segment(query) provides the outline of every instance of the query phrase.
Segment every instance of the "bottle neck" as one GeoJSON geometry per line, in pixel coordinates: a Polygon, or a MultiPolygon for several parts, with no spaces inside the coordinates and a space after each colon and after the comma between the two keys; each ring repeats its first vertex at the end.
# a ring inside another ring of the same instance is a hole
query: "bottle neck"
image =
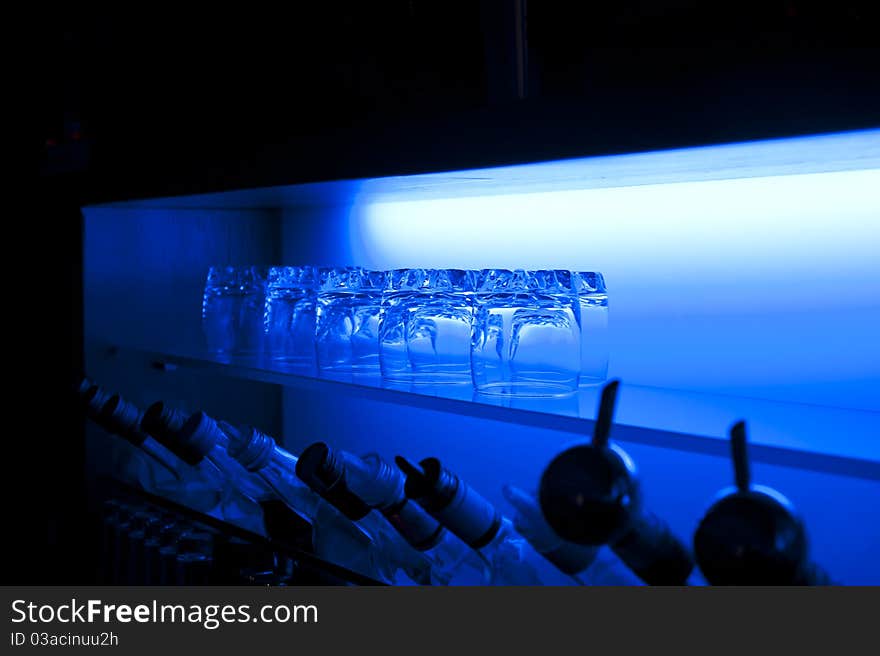
{"type": "Polygon", "coordinates": [[[396,531],[413,547],[420,551],[426,551],[436,546],[443,537],[446,529],[423,509],[406,497],[404,488],[405,478],[402,472],[383,460],[376,453],[360,457],[344,451],[338,454],[344,465],[344,478],[350,490],[359,497],[368,505],[379,510],[396,531]]]}
{"type": "Polygon", "coordinates": [[[180,470],[181,467],[185,467],[179,458],[165,448],[151,437],[147,436],[145,440],[139,445],[140,449],[161,466],[170,473],[173,477],[179,481],[185,477],[180,470]]]}
{"type": "Polygon", "coordinates": [[[270,436],[250,427],[244,427],[240,429],[224,426],[224,431],[219,431],[225,434],[227,452],[246,469],[252,472],[257,472],[264,468],[273,459],[282,464],[289,465],[294,473],[297,459],[276,444],[275,440],[270,436]]]}
{"type": "Polygon", "coordinates": [[[225,447],[217,443],[205,457],[224,477],[229,484],[242,494],[258,502],[276,496],[272,488],[268,486],[262,478],[254,473],[248,471],[238,462],[229,455],[225,447]]]}
{"type": "Polygon", "coordinates": [[[195,465],[198,461],[192,462],[194,456],[181,450],[178,437],[179,432],[187,422],[187,416],[184,412],[174,409],[162,402],[157,402],[150,406],[145,412],[141,421],[142,428],[159,442],[191,465],[195,465]]]}
{"type": "Polygon", "coordinates": [[[452,472],[444,467],[435,457],[422,460],[417,467],[402,460],[407,476],[405,487],[407,495],[412,498],[432,516],[453,533],[474,549],[483,549],[495,542],[503,526],[503,517],[491,503],[479,494],[452,472]]]}
{"type": "Polygon", "coordinates": [[[121,436],[134,445],[140,447],[148,437],[146,433],[141,430],[143,416],[138,407],[117,395],[113,395],[106,401],[101,410],[101,419],[107,429],[121,436]]]}
{"type": "Polygon", "coordinates": [[[346,476],[345,458],[323,443],[317,442],[304,449],[296,465],[296,474],[307,486],[351,520],[357,521],[370,514],[371,506],[350,488],[346,476]]]}
{"type": "Polygon", "coordinates": [[[259,477],[274,493],[281,500],[288,506],[305,518],[314,522],[317,515],[320,500],[296,475],[295,471],[297,458],[285,450],[276,446],[271,452],[265,465],[255,472],[259,477]]]}
{"type": "Polygon", "coordinates": [[[371,507],[381,510],[393,508],[399,505],[407,499],[404,489],[405,478],[400,470],[391,466],[374,453],[362,457],[343,451],[339,453],[344,469],[344,476],[349,489],[371,507]]]}

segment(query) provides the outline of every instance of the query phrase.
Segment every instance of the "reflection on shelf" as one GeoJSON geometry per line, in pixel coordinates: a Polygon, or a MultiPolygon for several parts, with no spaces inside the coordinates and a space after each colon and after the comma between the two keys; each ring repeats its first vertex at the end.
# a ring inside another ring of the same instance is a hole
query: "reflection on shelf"
{"type": "MultiPolygon", "coordinates": [[[[753,460],[880,481],[880,412],[857,410],[633,385],[622,382],[614,435],[616,440],[728,457],[727,430],[737,419],[748,419],[753,437],[753,460]]],[[[146,367],[169,372],[179,368],[290,387],[311,389],[342,396],[346,395],[570,433],[589,435],[600,396],[601,386],[582,387],[575,395],[559,398],[530,398],[479,394],[468,384],[408,384],[383,380],[379,374],[324,372],[309,369],[281,371],[258,361],[221,362],[203,354],[191,355],[112,346],[102,342],[89,345],[89,355],[111,360],[124,367],[146,367]]]]}

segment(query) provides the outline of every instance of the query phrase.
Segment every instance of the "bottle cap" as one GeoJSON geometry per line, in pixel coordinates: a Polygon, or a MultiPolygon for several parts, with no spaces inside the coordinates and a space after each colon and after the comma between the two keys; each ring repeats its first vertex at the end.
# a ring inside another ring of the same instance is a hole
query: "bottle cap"
{"type": "Polygon", "coordinates": [[[87,415],[91,419],[97,422],[101,422],[101,412],[104,405],[110,397],[99,385],[92,385],[85,390],[81,392],[80,397],[87,415]]]}
{"type": "Polygon", "coordinates": [[[641,497],[635,465],[626,452],[609,441],[619,381],[614,380],[608,383],[603,390],[591,443],[575,446],[557,455],[545,470],[541,478],[539,490],[539,502],[546,520],[557,534],[564,539],[581,545],[598,545],[615,542],[625,535],[640,510],[641,497]]]}
{"type": "Polygon", "coordinates": [[[795,581],[807,557],[807,541],[804,526],[792,511],[790,504],[772,489],[756,486],[745,493],[729,487],[710,508],[700,522],[694,537],[694,548],[698,565],[706,578],[712,585],[787,585],[795,581]]]}
{"type": "Polygon", "coordinates": [[[97,385],[93,381],[86,377],[82,377],[74,384],[75,392],[78,397],[82,398],[85,393],[91,388],[97,385]]]}
{"type": "Polygon", "coordinates": [[[371,508],[349,489],[346,482],[344,464],[324,442],[317,442],[307,447],[301,454],[296,465],[296,475],[314,491],[331,504],[351,520],[356,521],[363,518],[370,512],[371,508]]]}
{"type": "Polygon", "coordinates": [[[502,517],[495,507],[452,472],[442,465],[438,458],[425,458],[417,466],[398,455],[394,461],[407,476],[404,489],[407,496],[415,501],[425,510],[453,533],[474,549],[479,549],[489,544],[497,536],[502,524],[502,517]]]}
{"type": "Polygon", "coordinates": [[[119,435],[136,446],[140,446],[148,436],[140,429],[141,419],[140,409],[117,394],[113,394],[104,404],[101,411],[101,417],[105,427],[109,430],[119,435]]]}
{"type": "Polygon", "coordinates": [[[187,419],[186,414],[167,405],[163,401],[158,401],[147,408],[141,421],[142,428],[165,447],[176,453],[177,443],[177,433],[183,426],[187,419]]]}
{"type": "Polygon", "coordinates": [[[807,561],[807,540],[805,528],[788,499],[774,489],[750,484],[745,422],[739,422],[731,428],[731,449],[734,471],[735,485],[721,491],[700,522],[694,537],[694,548],[698,565],[708,581],[715,585],[783,585],[795,583],[807,561]]]}
{"type": "Polygon", "coordinates": [[[236,460],[246,469],[253,472],[260,470],[267,465],[276,444],[273,438],[252,427],[246,427],[236,428],[225,422],[220,422],[220,427],[230,440],[227,448],[229,455],[236,460]]]}
{"type": "Polygon", "coordinates": [[[193,466],[198,465],[202,460],[218,443],[225,440],[216,422],[202,411],[198,411],[190,416],[176,434],[177,440],[177,454],[184,461],[193,466]]]}
{"type": "Polygon", "coordinates": [[[592,445],[581,445],[569,449],[560,454],[548,465],[541,478],[539,492],[539,502],[546,520],[557,534],[565,540],[585,545],[599,545],[614,542],[626,533],[640,506],[641,498],[634,465],[625,452],[614,445],[599,447],[592,445]]]}

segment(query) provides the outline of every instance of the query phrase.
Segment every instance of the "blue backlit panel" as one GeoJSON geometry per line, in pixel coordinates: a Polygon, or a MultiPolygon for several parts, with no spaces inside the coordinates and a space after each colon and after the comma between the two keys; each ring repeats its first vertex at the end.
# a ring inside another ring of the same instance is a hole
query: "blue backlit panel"
{"type": "Polygon", "coordinates": [[[612,327],[612,374],[647,385],[690,388],[880,410],[880,340],[875,339],[880,323],[880,168],[869,170],[578,190],[368,203],[352,217],[351,232],[359,261],[375,266],[552,267],[603,271],[609,286],[612,327]]]}
{"type": "Polygon", "coordinates": [[[466,267],[557,267],[602,270],[609,286],[611,313],[611,374],[635,385],[859,410],[869,426],[880,425],[880,164],[880,129],[849,133],[389,178],[333,182],[114,204],[121,213],[137,208],[220,209],[261,208],[281,210],[283,262],[352,263],[382,268],[409,266],[466,267]]]}

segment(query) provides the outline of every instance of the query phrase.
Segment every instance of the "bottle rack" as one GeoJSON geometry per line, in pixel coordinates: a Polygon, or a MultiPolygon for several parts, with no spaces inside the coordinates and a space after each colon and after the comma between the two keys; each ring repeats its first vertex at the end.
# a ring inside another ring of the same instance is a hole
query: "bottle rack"
{"type": "MultiPolygon", "coordinates": [[[[758,427],[751,457],[756,462],[880,481],[880,445],[866,417],[877,413],[804,404],[798,406],[796,422],[791,421],[793,404],[623,384],[623,402],[618,412],[614,438],[618,441],[723,457],[729,452],[724,429],[739,417],[748,417],[751,425],[758,427]],[[840,433],[848,436],[845,442],[835,439],[840,433]]],[[[298,373],[279,371],[260,364],[220,362],[207,355],[189,355],[121,346],[93,340],[87,349],[95,359],[115,368],[133,368],[174,374],[178,368],[199,374],[260,382],[335,396],[352,397],[586,436],[592,432],[601,386],[581,388],[574,396],[561,399],[515,399],[476,394],[468,385],[400,385],[383,380],[379,375],[298,373]]]]}
{"type": "Polygon", "coordinates": [[[319,558],[284,541],[264,537],[144,490],[136,488],[114,479],[102,479],[98,485],[105,510],[102,516],[102,537],[98,579],[105,584],[140,585],[150,584],[171,585],[319,585],[342,586],[385,585],[370,578],[319,558]],[[114,517],[105,509],[119,503],[184,525],[188,530],[209,534],[213,545],[210,566],[192,575],[175,571],[164,563],[159,567],[146,565],[146,556],[142,543],[129,539],[129,528],[115,529],[114,517]],[[263,566],[252,567],[242,566],[242,560],[263,566]]]}

